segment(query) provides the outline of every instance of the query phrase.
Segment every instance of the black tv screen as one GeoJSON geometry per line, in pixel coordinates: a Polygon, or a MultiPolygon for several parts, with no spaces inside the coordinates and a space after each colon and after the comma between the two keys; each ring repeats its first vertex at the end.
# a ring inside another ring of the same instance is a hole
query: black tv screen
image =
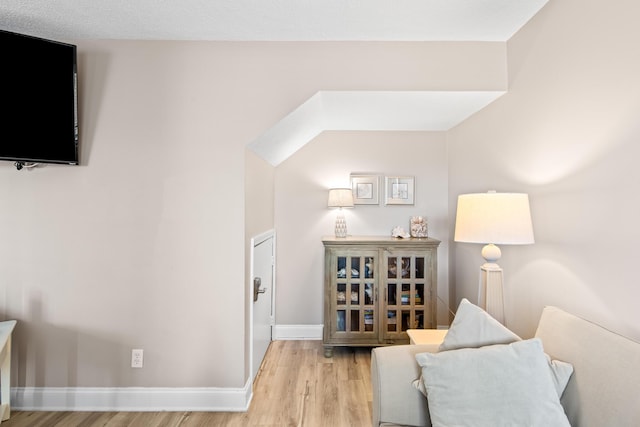
{"type": "Polygon", "coordinates": [[[14,161],[19,170],[24,163],[49,163],[78,164],[77,78],[76,46],[68,44],[0,30],[0,160],[14,161]]]}

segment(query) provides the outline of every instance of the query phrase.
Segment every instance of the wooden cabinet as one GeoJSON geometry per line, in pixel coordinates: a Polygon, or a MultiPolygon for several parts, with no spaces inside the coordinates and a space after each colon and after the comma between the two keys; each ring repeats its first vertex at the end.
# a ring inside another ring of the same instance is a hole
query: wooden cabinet
{"type": "Polygon", "coordinates": [[[324,324],[323,339],[326,357],[332,357],[333,346],[375,346],[410,343],[406,329],[436,328],[437,270],[437,248],[440,242],[430,238],[399,239],[391,237],[365,236],[354,236],[345,238],[328,237],[322,238],[325,247],[324,314],[324,324]]]}

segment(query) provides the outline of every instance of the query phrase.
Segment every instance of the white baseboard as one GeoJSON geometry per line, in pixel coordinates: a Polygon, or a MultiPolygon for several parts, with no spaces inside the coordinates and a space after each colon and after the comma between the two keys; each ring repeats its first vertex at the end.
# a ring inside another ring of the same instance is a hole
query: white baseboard
{"type": "Polygon", "coordinates": [[[151,411],[155,412],[164,411],[242,412],[247,411],[251,400],[251,385],[248,380],[243,388],[157,388],[135,387],[102,388],[90,387],[19,387],[11,388],[11,410],[60,411],[151,411]]]}
{"type": "Polygon", "coordinates": [[[273,340],[322,340],[323,336],[323,325],[275,325],[273,329],[273,340]]]}

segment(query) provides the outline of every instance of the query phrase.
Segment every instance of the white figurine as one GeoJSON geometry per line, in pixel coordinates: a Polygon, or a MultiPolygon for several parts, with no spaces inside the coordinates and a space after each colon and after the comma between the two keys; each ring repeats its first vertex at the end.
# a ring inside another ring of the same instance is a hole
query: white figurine
{"type": "Polygon", "coordinates": [[[405,231],[402,227],[398,226],[397,226],[392,229],[392,236],[398,238],[409,238],[410,236],[410,234],[405,231]]]}

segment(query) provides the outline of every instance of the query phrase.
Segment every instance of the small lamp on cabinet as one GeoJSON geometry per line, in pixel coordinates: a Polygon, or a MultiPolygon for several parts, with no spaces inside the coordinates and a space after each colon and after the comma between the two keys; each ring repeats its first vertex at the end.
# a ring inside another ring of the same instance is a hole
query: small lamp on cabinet
{"type": "Polygon", "coordinates": [[[328,203],[328,208],[338,208],[339,210],[336,220],[335,227],[335,237],[347,237],[347,227],[345,218],[341,208],[354,208],[354,203],[352,189],[350,188],[334,188],[329,190],[328,203]]]}

